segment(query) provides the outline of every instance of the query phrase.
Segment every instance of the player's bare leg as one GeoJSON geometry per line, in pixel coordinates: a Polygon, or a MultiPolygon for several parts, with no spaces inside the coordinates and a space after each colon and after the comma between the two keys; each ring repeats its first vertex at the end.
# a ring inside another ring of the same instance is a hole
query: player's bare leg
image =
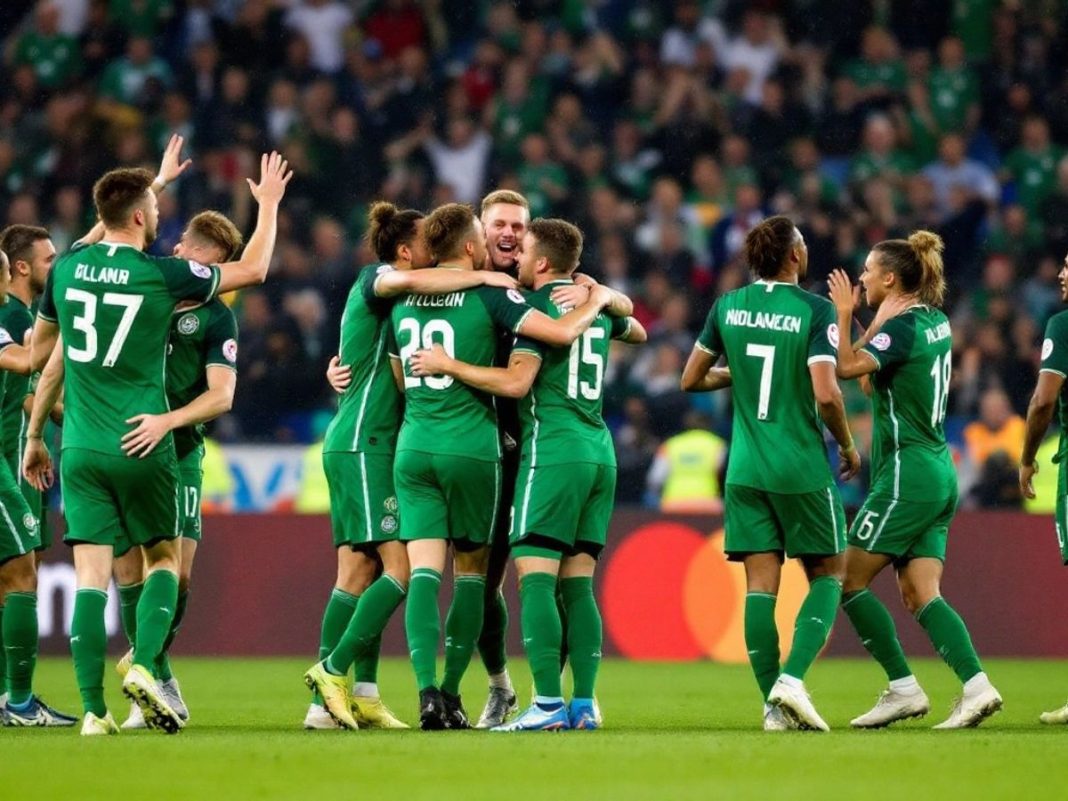
{"type": "Polygon", "coordinates": [[[874,707],[866,713],[852,720],[851,725],[856,728],[882,728],[896,721],[923,716],[929,711],[929,701],[909,667],[899,640],[893,620],[885,606],[869,589],[871,583],[880,572],[891,563],[891,556],[870,552],[851,545],[846,552],[846,576],[843,583],[842,606],[866,649],[880,663],[887,675],[889,685],[880,695],[874,707]]]}
{"type": "Polygon", "coordinates": [[[905,606],[925,630],[938,653],[956,674],[963,684],[962,695],[955,703],[949,717],[933,728],[940,729],[972,728],[1002,708],[1002,698],[983,671],[966,626],[960,616],[942,597],[939,587],[944,565],[939,559],[926,557],[913,559],[898,570],[898,581],[905,606]]]}
{"type": "Polygon", "coordinates": [[[828,731],[829,727],[816,710],[803,683],[804,676],[826,642],[840,603],[845,565],[844,555],[837,554],[832,556],[806,557],[801,560],[810,584],[809,591],[798,613],[790,655],[783,666],[782,672],[768,694],[768,703],[779,708],[800,727],[820,731],[828,731]]]}
{"type": "MultiPolygon", "coordinates": [[[[337,548],[337,570],[336,579],[322,619],[319,653],[319,661],[323,660],[336,648],[356,609],[360,596],[373,582],[379,567],[378,561],[373,555],[345,546],[337,548]]],[[[338,726],[327,710],[319,693],[315,692],[303,724],[305,729],[332,729],[338,726]]],[[[344,697],[348,698],[347,687],[344,697]]]]}
{"type": "Polygon", "coordinates": [[[411,580],[405,614],[405,626],[410,656],[419,691],[420,724],[423,730],[439,730],[447,727],[444,700],[437,682],[436,664],[441,628],[438,600],[442,575],[447,555],[448,543],[438,538],[408,541],[407,548],[411,570],[411,580]]]}

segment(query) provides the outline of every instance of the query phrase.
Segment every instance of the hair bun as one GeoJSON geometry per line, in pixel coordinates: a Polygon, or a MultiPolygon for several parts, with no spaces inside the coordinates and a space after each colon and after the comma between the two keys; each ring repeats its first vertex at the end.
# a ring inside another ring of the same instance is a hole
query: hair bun
{"type": "Polygon", "coordinates": [[[918,256],[922,256],[927,253],[934,252],[940,254],[944,251],[944,243],[941,237],[934,233],[926,230],[919,230],[912,233],[908,238],[908,243],[918,256]]]}
{"type": "Polygon", "coordinates": [[[369,220],[380,228],[387,227],[399,211],[393,203],[386,201],[377,201],[371,207],[369,211],[369,220]]]}

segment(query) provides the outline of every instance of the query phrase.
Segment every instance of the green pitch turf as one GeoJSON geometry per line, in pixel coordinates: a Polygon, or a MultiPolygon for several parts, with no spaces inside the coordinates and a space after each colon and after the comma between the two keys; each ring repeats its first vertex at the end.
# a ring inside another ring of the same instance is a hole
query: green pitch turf
{"type": "MultiPolygon", "coordinates": [[[[977,731],[930,732],[947,710],[958,687],[940,662],[917,661],[915,668],[935,707],[930,717],[881,732],[851,732],[847,720],[868,708],[884,684],[879,670],[869,662],[827,660],[817,663],[808,682],[818,707],[835,730],[828,735],[804,733],[763,734],[754,683],[747,668],[706,664],[605,663],[599,695],[608,728],[594,733],[504,735],[481,732],[304,732],[300,727],[309,697],[301,684],[302,660],[218,660],[178,658],[175,665],[194,719],[178,737],[144,732],[88,740],[71,731],[0,730],[0,799],[15,801],[34,799],[311,799],[319,801],[494,799],[501,801],[562,798],[647,799],[812,799],[1062,799],[1068,782],[1068,728],[1040,727],[1037,713],[1063,703],[1068,691],[1068,662],[990,660],[985,667],[1005,697],[1005,710],[977,731]]],[[[49,702],[68,712],[79,709],[72,668],[67,660],[49,659],[40,664],[38,686],[49,702]]],[[[407,662],[390,660],[383,665],[380,684],[387,702],[408,722],[415,721],[415,689],[407,662]]],[[[475,664],[465,685],[468,712],[476,717],[484,699],[482,669],[475,664]]],[[[120,723],[127,709],[110,669],[107,696],[120,723]]],[[[524,664],[512,665],[524,702],[530,687],[524,664]]]]}

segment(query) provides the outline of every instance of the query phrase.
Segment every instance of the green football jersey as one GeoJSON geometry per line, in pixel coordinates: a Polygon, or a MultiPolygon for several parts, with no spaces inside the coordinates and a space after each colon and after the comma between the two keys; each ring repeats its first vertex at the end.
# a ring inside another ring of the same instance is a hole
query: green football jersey
{"type": "Polygon", "coordinates": [[[715,355],[725,354],[729,364],[733,388],[733,425],[726,483],[783,494],[800,494],[823,490],[832,484],[822,426],[815,403],[809,366],[820,361],[835,363],[838,334],[834,306],[826,299],[818,297],[793,284],[759,281],[720,297],[710,313],[695,346],[715,355]]]}
{"type": "MultiPolygon", "coordinates": [[[[207,390],[206,367],[211,366],[222,366],[236,371],[237,353],[237,326],[233,311],[220,300],[214,299],[208,303],[173,315],[166,365],[166,388],[169,407],[175,409],[184,406],[207,390]]],[[[173,432],[178,459],[183,458],[202,444],[204,437],[204,425],[196,425],[177,429],[173,432]]]]}
{"type": "Polygon", "coordinates": [[[351,368],[352,381],[340,399],[337,412],[326,432],[323,452],[360,452],[386,454],[394,453],[402,415],[402,399],[396,385],[387,351],[389,342],[389,313],[394,301],[375,296],[374,286],[378,276],[393,269],[389,264],[375,263],[361,268],[347,298],[340,325],[340,363],[351,368]]]}
{"type": "MultiPolygon", "coordinates": [[[[121,439],[131,428],[126,420],[140,413],[159,414],[168,411],[165,383],[165,367],[168,339],[176,303],[182,299],[202,303],[213,298],[219,286],[220,269],[183,259],[153,257],[125,244],[102,243],[74,248],[55,262],[41,300],[38,317],[58,324],[63,340],[65,411],[63,448],[79,448],[122,456],[121,439]]],[[[173,437],[167,436],[154,453],[173,453],[173,437]]]]}
{"type": "MultiPolygon", "coordinates": [[[[30,376],[3,370],[0,386],[2,390],[2,400],[0,400],[0,440],[5,454],[17,450],[24,423],[23,401],[29,389],[30,376]]],[[[26,332],[32,328],[33,318],[30,308],[21,300],[9,293],[6,303],[0,306],[0,340],[10,339],[12,343],[23,344],[26,332]]]]}
{"type": "Polygon", "coordinates": [[[944,426],[952,368],[952,335],[949,321],[942,311],[925,305],[918,305],[887,321],[864,349],[879,365],[872,377],[873,397],[873,425],[870,494],[888,494],[895,499],[903,497],[911,501],[940,501],[957,493],[957,476],[945,439],[944,426]]]}
{"type": "Polygon", "coordinates": [[[436,296],[409,295],[395,303],[392,312],[392,331],[398,355],[405,369],[405,402],[404,417],[398,438],[397,449],[460,456],[486,461],[494,461],[501,457],[494,398],[448,376],[413,377],[409,375],[408,359],[416,350],[438,344],[452,357],[472,365],[493,366],[498,327],[515,332],[533,309],[519,291],[487,287],[436,296]]]}
{"type": "MultiPolygon", "coordinates": [[[[603,314],[568,348],[555,348],[526,337],[518,337],[512,352],[533,353],[543,361],[529,393],[519,401],[522,441],[521,460],[531,467],[582,462],[615,466],[616,461],[612,438],[603,418],[603,384],[611,338],[624,337],[629,329],[629,320],[609,317],[603,314]]],[[[558,319],[564,314],[551,300],[551,292],[557,285],[574,283],[569,279],[550,283],[527,295],[530,305],[558,319]]]]}
{"type": "MultiPolygon", "coordinates": [[[[1052,372],[1068,379],[1068,311],[1062,311],[1055,315],[1048,321],[1042,346],[1040,371],[1052,372]]],[[[1064,456],[1068,453],[1068,380],[1062,386],[1058,401],[1058,416],[1060,427],[1060,440],[1056,460],[1064,470],[1065,462],[1064,456]]]]}

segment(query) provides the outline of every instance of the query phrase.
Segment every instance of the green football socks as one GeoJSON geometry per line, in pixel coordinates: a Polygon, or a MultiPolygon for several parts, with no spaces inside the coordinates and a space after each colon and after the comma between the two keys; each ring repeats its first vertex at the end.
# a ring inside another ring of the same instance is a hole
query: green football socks
{"type": "Polygon", "coordinates": [[[6,595],[5,610],[2,625],[4,630],[3,641],[8,663],[6,688],[9,695],[8,704],[20,705],[30,700],[32,693],[32,681],[37,658],[38,639],[37,596],[35,592],[11,592],[6,595]]]}
{"type": "Polygon", "coordinates": [[[175,639],[182,623],[188,605],[189,591],[183,591],[179,589],[175,609],[175,614],[156,664],[156,676],[161,681],[170,681],[173,677],[173,672],[169,658],[169,650],[175,639]]]}
{"type": "Polygon", "coordinates": [[[455,576],[453,596],[445,624],[445,654],[444,671],[441,690],[452,695],[460,695],[460,682],[469,665],[478,638],[483,626],[485,603],[485,577],[476,575],[455,576]]]}
{"type": "Polygon", "coordinates": [[[102,718],[107,712],[103,691],[103,680],[107,639],[105,623],[105,610],[107,602],[107,594],[104,590],[86,588],[77,590],[71,629],[70,642],[76,677],[84,711],[102,718]]]}
{"type": "Polygon", "coordinates": [[[926,604],[916,615],[917,620],[927,633],[937,652],[964,684],[982,671],[980,662],[962,617],[939,595],[926,604]]]}
{"type": "MultiPolygon", "coordinates": [[[[332,591],[324,612],[321,624],[319,655],[319,661],[325,660],[336,647],[342,635],[346,629],[358,605],[359,597],[335,587],[332,591]]],[[[323,706],[323,701],[319,693],[313,693],[313,703],[323,706]]]]}
{"type": "Polygon", "coordinates": [[[4,645],[3,628],[4,610],[4,606],[0,604],[0,694],[6,693],[6,659],[4,645]]]}
{"type": "Polygon", "coordinates": [[[382,633],[392,615],[406,595],[404,588],[390,574],[383,574],[360,596],[356,609],[336,646],[326,658],[328,670],[338,675],[345,675],[351,665],[356,664],[356,682],[375,683],[377,679],[377,666],[382,633]]]}
{"type": "Polygon", "coordinates": [[[825,644],[834,622],[841,597],[842,586],[839,580],[832,576],[820,576],[811,581],[809,591],[798,612],[790,654],[783,667],[783,674],[801,680],[825,644]]]}
{"type": "Polygon", "coordinates": [[[498,590],[485,600],[483,626],[478,642],[478,651],[488,674],[492,676],[504,672],[507,666],[506,643],[506,634],[508,623],[508,609],[503,594],[498,590]]]}
{"type": "Polygon", "coordinates": [[[745,599],[744,616],[744,635],[750,663],[762,696],[766,700],[780,673],[780,660],[779,637],[775,620],[776,596],[768,593],[756,592],[748,592],[745,599]]]}
{"type": "Polygon", "coordinates": [[[169,632],[174,618],[178,595],[178,578],[176,573],[165,569],[157,569],[149,573],[144,583],[144,588],[137,606],[137,624],[134,648],[133,663],[154,672],[156,663],[169,632]]]}
{"type": "Polygon", "coordinates": [[[560,666],[560,654],[562,635],[562,625],[556,601],[557,575],[535,571],[520,578],[521,624],[524,643],[537,695],[541,697],[557,699],[562,698],[560,666]]]}
{"type": "Polygon", "coordinates": [[[906,678],[913,675],[899,640],[893,619],[884,604],[867,588],[843,596],[842,606],[865,647],[872,656],[882,667],[891,681],[906,678]]]}
{"type": "Polygon", "coordinates": [[[593,699],[602,654],[603,636],[602,620],[594,594],[592,577],[575,577],[560,580],[560,589],[566,611],[568,652],[573,678],[573,699],[593,699]]]}
{"type": "Polygon", "coordinates": [[[118,590],[120,601],[120,613],[123,630],[132,649],[134,646],[136,637],[137,617],[137,608],[144,586],[143,582],[129,585],[119,585],[118,590]]]}
{"type": "Polygon", "coordinates": [[[412,573],[405,613],[405,626],[410,656],[419,691],[436,686],[436,662],[440,629],[440,615],[438,607],[438,598],[442,576],[438,571],[428,568],[416,568],[412,573]]]}

